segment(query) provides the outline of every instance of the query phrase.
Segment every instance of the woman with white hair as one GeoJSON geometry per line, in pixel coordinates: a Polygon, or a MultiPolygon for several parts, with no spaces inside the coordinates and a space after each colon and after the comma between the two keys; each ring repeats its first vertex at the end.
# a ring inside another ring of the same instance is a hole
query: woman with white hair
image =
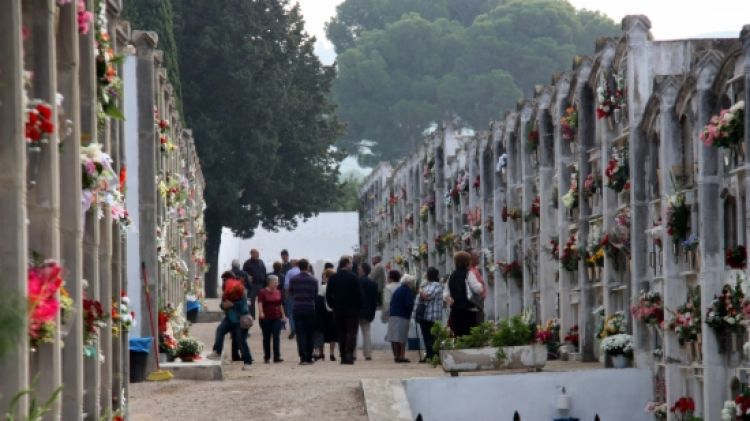
{"type": "Polygon", "coordinates": [[[398,363],[408,363],[411,361],[405,358],[406,346],[408,339],[408,332],[415,299],[413,291],[416,284],[415,276],[405,275],[401,279],[401,285],[394,291],[390,301],[388,325],[387,332],[385,340],[391,342],[394,356],[394,361],[398,363]]]}

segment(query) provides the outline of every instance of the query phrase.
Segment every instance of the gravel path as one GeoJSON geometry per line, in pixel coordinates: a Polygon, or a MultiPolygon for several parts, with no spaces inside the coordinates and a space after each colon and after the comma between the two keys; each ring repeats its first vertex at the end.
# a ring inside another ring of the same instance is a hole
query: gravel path
{"type": "MultiPolygon", "coordinates": [[[[225,380],[216,382],[177,380],[130,384],[130,408],[132,421],[205,420],[245,420],[250,418],[269,420],[339,420],[354,421],[367,420],[360,380],[364,378],[396,379],[418,377],[445,376],[441,369],[417,363],[417,352],[409,352],[407,356],[414,362],[410,364],[394,364],[390,350],[375,350],[372,361],[365,361],[360,353],[355,366],[342,366],[338,362],[322,361],[310,366],[299,366],[296,351],[296,342],[282,336],[282,357],[286,360],[279,364],[264,365],[260,329],[255,325],[251,331],[250,346],[255,362],[251,370],[242,372],[240,363],[225,363],[225,380]]],[[[210,348],[216,323],[193,325],[191,332],[210,348]]]]}

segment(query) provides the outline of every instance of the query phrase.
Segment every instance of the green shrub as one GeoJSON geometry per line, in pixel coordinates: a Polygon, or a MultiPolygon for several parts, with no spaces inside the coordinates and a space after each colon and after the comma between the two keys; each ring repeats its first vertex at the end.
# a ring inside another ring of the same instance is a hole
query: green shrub
{"type": "Polygon", "coordinates": [[[202,350],[203,346],[200,342],[193,338],[186,337],[179,340],[177,346],[176,355],[177,357],[190,356],[194,356],[199,355],[202,350]]]}
{"type": "Polygon", "coordinates": [[[522,317],[518,315],[508,319],[502,320],[498,325],[496,332],[492,337],[491,342],[492,346],[496,347],[519,346],[527,345],[533,341],[534,335],[534,331],[530,325],[524,321],[522,317]]]}

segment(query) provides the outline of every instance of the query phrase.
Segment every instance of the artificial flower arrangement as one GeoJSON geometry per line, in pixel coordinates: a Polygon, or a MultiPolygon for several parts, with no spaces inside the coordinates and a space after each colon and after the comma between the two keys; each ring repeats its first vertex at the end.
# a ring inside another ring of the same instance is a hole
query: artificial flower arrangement
{"type": "Polygon", "coordinates": [[[743,245],[739,245],[730,248],[726,250],[725,257],[725,264],[732,269],[743,269],[746,267],[747,259],[747,253],[746,249],[743,245]]]}
{"type": "Polygon", "coordinates": [[[154,109],[154,122],[159,134],[159,138],[160,148],[161,152],[166,153],[172,152],[176,149],[176,145],[172,142],[169,131],[170,127],[169,121],[160,117],[158,110],[155,106],[154,109]]]}
{"type": "Polygon", "coordinates": [[[686,198],[684,193],[680,192],[669,196],[668,201],[668,206],[666,212],[666,222],[667,232],[672,238],[674,244],[678,245],[688,237],[690,229],[690,222],[691,212],[690,208],[686,203],[686,198]]]}
{"type": "Polygon", "coordinates": [[[574,324],[568,331],[565,337],[564,338],[564,342],[568,343],[576,347],[580,346],[579,345],[579,328],[577,324],[574,324]]]}
{"type": "Polygon", "coordinates": [[[486,230],[491,233],[494,231],[494,219],[491,217],[487,217],[484,223],[486,230]]]}
{"type": "Polygon", "coordinates": [[[661,421],[666,421],[668,413],[668,406],[666,403],[652,402],[648,402],[645,408],[645,412],[653,415],[656,420],[661,421]]]}
{"type": "Polygon", "coordinates": [[[62,325],[66,325],[70,322],[72,318],[75,313],[75,304],[67,289],[66,289],[64,285],[60,287],[60,300],[59,298],[60,306],[60,322],[62,325]]]}
{"type": "Polygon", "coordinates": [[[100,329],[105,328],[106,324],[107,316],[100,301],[83,298],[83,305],[84,337],[84,356],[90,358],[99,356],[103,358],[97,351],[96,343],[99,337],[100,329]]]}
{"type": "Polygon", "coordinates": [[[578,270],[578,262],[581,258],[580,251],[576,242],[576,237],[574,233],[568,239],[560,254],[560,262],[563,268],[564,269],[569,272],[574,272],[578,270]]]}
{"type": "Polygon", "coordinates": [[[525,221],[531,221],[532,219],[539,218],[540,216],[541,211],[540,200],[540,196],[536,196],[532,201],[529,211],[526,215],[525,217],[525,221]]]}
{"type": "Polygon", "coordinates": [[[124,116],[117,103],[122,96],[123,83],[117,72],[117,65],[122,61],[122,57],[114,54],[108,29],[108,21],[104,1],[96,1],[95,5],[96,9],[95,31],[96,49],[97,53],[96,60],[97,92],[97,117],[99,128],[103,127],[104,121],[109,118],[123,120],[124,116]]]}
{"type": "Polygon", "coordinates": [[[670,409],[670,411],[674,414],[677,421],[701,421],[703,418],[693,415],[696,408],[694,400],[691,397],[685,396],[680,397],[670,409]]]}
{"type": "Polygon", "coordinates": [[[543,325],[537,325],[535,335],[535,341],[539,344],[546,345],[549,359],[557,359],[560,343],[560,325],[558,319],[550,319],[543,325]]]}
{"type": "Polygon", "coordinates": [[[663,245],[662,242],[662,234],[664,230],[663,226],[658,222],[650,228],[645,231],[646,235],[650,238],[655,246],[661,249],[663,245]]]}
{"type": "Polygon", "coordinates": [[[419,245],[419,255],[421,259],[426,261],[428,258],[428,245],[425,241],[419,245]]]}
{"type": "MultiPolygon", "coordinates": [[[[105,203],[115,203],[118,199],[122,200],[118,190],[118,178],[112,166],[113,161],[109,155],[102,151],[102,144],[93,143],[80,148],[80,159],[82,167],[82,202],[83,212],[87,211],[93,206],[105,203]]],[[[100,218],[104,214],[99,214],[100,218]]]]}
{"type": "Polygon", "coordinates": [[[159,334],[159,352],[166,354],[170,357],[174,357],[176,353],[177,347],[177,342],[172,335],[167,333],[161,332],[159,334]]]}
{"type": "Polygon", "coordinates": [[[501,271],[502,276],[507,279],[508,278],[518,279],[519,280],[523,278],[523,268],[518,260],[515,260],[511,262],[498,261],[497,264],[501,271]]]}
{"type": "Polygon", "coordinates": [[[600,344],[602,351],[611,356],[620,355],[628,356],[632,355],[633,350],[632,337],[631,335],[624,333],[617,333],[619,334],[610,335],[604,338],[600,344]]]}
{"type": "Polygon", "coordinates": [[[723,148],[728,148],[741,143],[744,138],[744,113],[745,105],[744,101],[739,101],[728,109],[721,110],[719,116],[712,116],[709,122],[704,128],[700,134],[700,138],[706,146],[711,146],[723,148]]]}
{"type": "Polygon", "coordinates": [[[439,234],[434,237],[433,242],[436,252],[440,255],[444,255],[446,250],[446,246],[444,240],[444,235],[439,234]]]}
{"type": "MultiPolygon", "coordinates": [[[[626,334],[626,322],[624,314],[622,311],[618,311],[613,314],[607,317],[603,322],[599,331],[598,336],[601,339],[611,336],[619,334],[626,334]]],[[[596,313],[603,312],[603,308],[597,309],[596,313]]]]}
{"type": "MultiPolygon", "coordinates": [[[[414,217],[413,213],[409,213],[409,215],[405,218],[404,222],[406,226],[413,226],[414,224],[414,217]]],[[[420,210],[420,217],[421,215],[421,208],[420,210]]]]}
{"type": "Polygon", "coordinates": [[[398,197],[394,192],[390,192],[388,200],[388,204],[392,207],[396,205],[398,202],[398,197]]]}
{"type": "Polygon", "coordinates": [[[597,106],[596,113],[598,120],[609,116],[616,110],[622,109],[625,105],[624,88],[624,78],[619,74],[610,77],[602,78],[597,89],[597,106]],[[612,77],[614,80],[614,86],[609,82],[612,77]]]}
{"type": "Polygon", "coordinates": [[[427,222],[429,215],[430,210],[428,205],[423,203],[420,207],[419,211],[419,215],[422,222],[427,222]]]}
{"type": "Polygon", "coordinates": [[[706,324],[713,329],[717,336],[723,336],[730,333],[739,331],[740,327],[740,323],[744,318],[743,304],[745,297],[741,285],[741,278],[738,274],[735,286],[729,284],[725,284],[721,291],[720,295],[715,296],[708,308],[706,315],[706,324]]]}
{"type": "Polygon", "coordinates": [[[569,189],[562,197],[562,202],[565,208],[569,209],[578,208],[578,189],[576,181],[572,181],[569,189]]]}
{"type": "Polygon", "coordinates": [[[460,191],[458,186],[454,185],[448,194],[446,198],[446,204],[450,206],[451,205],[455,204],[456,205],[460,204],[460,191]]]}
{"type": "Polygon", "coordinates": [[[604,248],[607,255],[615,260],[619,252],[629,257],[630,245],[630,217],[629,208],[625,207],[618,212],[615,216],[615,225],[610,231],[610,232],[602,237],[600,244],[604,248]]]}
{"type": "Polygon", "coordinates": [[[627,190],[630,188],[628,163],[627,158],[619,154],[615,154],[609,161],[605,170],[605,175],[607,178],[607,186],[618,193],[627,190]]]}
{"type": "Polygon", "coordinates": [[[467,217],[468,227],[468,231],[471,237],[476,238],[480,238],[482,233],[482,221],[481,210],[480,206],[468,211],[467,217]]]}
{"type": "Polygon", "coordinates": [[[475,179],[473,183],[473,187],[476,193],[478,194],[480,190],[481,186],[481,179],[479,175],[476,175],[475,179]]]}
{"type": "Polygon", "coordinates": [[[640,293],[638,303],[631,306],[631,312],[634,318],[635,319],[649,325],[661,327],[664,321],[664,310],[662,298],[659,292],[655,291],[642,291],[640,293]]]}
{"type": "Polygon", "coordinates": [[[51,343],[55,341],[57,325],[56,318],[61,307],[60,302],[56,297],[63,284],[61,275],[62,269],[56,261],[48,260],[41,263],[35,264],[29,267],[27,273],[27,296],[28,332],[31,349],[37,349],[42,343],[51,343]]]}
{"type": "Polygon", "coordinates": [[[47,143],[49,139],[55,132],[55,126],[52,106],[48,103],[38,99],[29,101],[26,105],[25,134],[26,142],[30,145],[37,145],[41,143],[47,143]]]}
{"type": "Polygon", "coordinates": [[[469,177],[468,173],[464,172],[461,172],[457,177],[456,182],[456,186],[457,190],[461,193],[468,193],[469,191],[469,177]]]}
{"type": "Polygon", "coordinates": [[[508,206],[504,206],[501,213],[501,218],[503,222],[507,222],[509,218],[510,219],[513,220],[517,220],[521,218],[521,212],[519,209],[515,208],[509,208],[508,206]]]}
{"type": "Polygon", "coordinates": [[[733,421],[735,420],[750,421],[750,389],[745,389],[733,400],[725,401],[723,408],[721,412],[722,421],[733,421]]]}
{"type": "Polygon", "coordinates": [[[540,136],[539,131],[538,125],[535,121],[534,123],[529,123],[527,130],[527,150],[532,153],[538,149],[540,136]]]}
{"type": "Polygon", "coordinates": [[[604,260],[606,255],[605,248],[597,242],[589,245],[585,262],[588,267],[604,267],[604,260]]]}
{"type": "Polygon", "coordinates": [[[689,252],[692,251],[697,251],[699,244],[699,240],[696,234],[690,234],[690,236],[686,239],[681,242],[681,245],[684,250],[689,252]]]}
{"type": "Polygon", "coordinates": [[[592,173],[589,173],[584,180],[583,185],[583,193],[586,198],[592,197],[596,194],[598,190],[601,185],[601,177],[592,173]]]}
{"type": "Polygon", "coordinates": [[[687,301],[672,313],[672,318],[668,324],[668,328],[676,333],[681,346],[698,341],[701,334],[702,326],[701,322],[700,295],[697,287],[689,289],[687,301]]]}
{"type": "Polygon", "coordinates": [[[113,301],[111,314],[112,320],[112,328],[113,336],[118,337],[120,332],[129,332],[131,328],[135,326],[135,313],[129,308],[129,299],[124,291],[122,291],[119,304],[115,301],[113,301]]]}
{"type": "Polygon", "coordinates": [[[544,247],[544,249],[550,256],[553,260],[558,261],[559,261],[560,257],[559,252],[559,241],[558,237],[555,236],[550,238],[549,245],[548,247],[544,247]]]}
{"type": "Polygon", "coordinates": [[[167,172],[164,178],[158,183],[158,190],[170,212],[177,212],[178,208],[186,204],[189,197],[188,193],[189,185],[188,181],[182,174],[174,172],[167,172]]]}
{"type": "Polygon", "coordinates": [[[570,142],[574,142],[576,139],[578,124],[578,114],[577,110],[575,106],[570,107],[566,108],[565,114],[560,120],[561,128],[561,132],[563,139],[570,142]]]}

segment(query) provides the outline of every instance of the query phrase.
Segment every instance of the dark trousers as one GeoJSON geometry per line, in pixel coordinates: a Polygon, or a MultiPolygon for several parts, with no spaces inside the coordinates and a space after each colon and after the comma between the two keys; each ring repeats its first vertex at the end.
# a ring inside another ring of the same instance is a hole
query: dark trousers
{"type": "Polygon", "coordinates": [[[352,311],[344,311],[334,312],[337,334],[340,350],[342,360],[350,362],[354,361],[354,355],[356,347],[357,333],[359,325],[359,310],[354,310],[352,311]]]}
{"type": "Polygon", "coordinates": [[[313,313],[307,314],[300,314],[294,313],[294,324],[296,331],[296,337],[299,355],[301,362],[312,362],[313,354],[313,340],[315,316],[313,313]]]}
{"type": "Polygon", "coordinates": [[[291,296],[287,295],[284,300],[284,307],[285,313],[289,321],[290,329],[290,334],[295,334],[296,330],[294,315],[293,309],[294,305],[294,301],[291,296]]]}
{"type": "Polygon", "coordinates": [[[247,329],[241,329],[238,321],[237,323],[231,322],[228,318],[224,318],[217,329],[216,339],[214,346],[214,350],[219,354],[221,354],[223,350],[223,339],[225,334],[229,332],[232,336],[232,339],[234,343],[238,344],[242,359],[245,364],[252,364],[252,358],[249,347],[247,343],[247,329]]]}
{"type": "Polygon", "coordinates": [[[280,349],[280,342],[281,320],[277,319],[269,320],[265,319],[261,319],[259,323],[262,331],[263,339],[263,344],[264,358],[267,362],[271,357],[271,340],[273,340],[273,356],[274,360],[278,360],[281,358],[280,349]]]}
{"type": "MultiPolygon", "coordinates": [[[[225,335],[231,333],[231,323],[227,317],[224,317],[217,327],[215,337],[215,343],[214,341],[213,349],[217,354],[221,354],[223,348],[223,344],[225,335]]],[[[239,350],[238,346],[235,342],[232,336],[232,346],[233,354],[234,356],[236,351],[239,356],[239,350]]]]}
{"type": "Polygon", "coordinates": [[[420,321],[419,324],[422,334],[426,351],[426,358],[428,359],[432,358],[435,354],[433,348],[434,341],[434,337],[431,332],[431,330],[434,324],[434,321],[420,321]]]}
{"type": "Polygon", "coordinates": [[[469,334],[471,328],[477,325],[477,312],[464,309],[452,309],[449,318],[449,325],[455,336],[456,337],[464,336],[469,334]]]}

